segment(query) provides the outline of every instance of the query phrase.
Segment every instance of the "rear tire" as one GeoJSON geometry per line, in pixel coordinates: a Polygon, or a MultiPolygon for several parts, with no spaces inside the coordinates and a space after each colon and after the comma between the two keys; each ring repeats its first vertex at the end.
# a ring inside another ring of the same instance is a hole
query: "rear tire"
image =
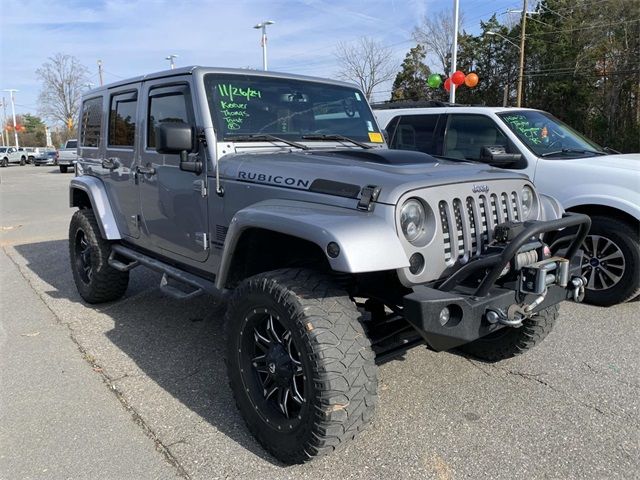
{"type": "Polygon", "coordinates": [[[129,279],[129,272],[121,272],[108,265],[108,259],[111,253],[111,243],[102,238],[94,212],[90,209],[77,210],[71,220],[69,230],[69,254],[74,281],[81,297],[87,302],[92,304],[111,301],[121,298],[126,291],[129,279]]]}
{"type": "Polygon", "coordinates": [[[69,168],[65,165],[60,165],[59,168],[61,173],[67,173],[68,169],[69,168]]]}
{"type": "Polygon", "coordinates": [[[559,308],[557,304],[539,312],[531,318],[524,321],[521,327],[517,328],[511,327],[505,327],[493,333],[460,347],[458,350],[489,362],[495,362],[519,355],[539,344],[551,331],[558,316],[559,308]]]}
{"type": "Polygon", "coordinates": [[[226,317],[227,339],[227,366],[230,385],[238,407],[250,431],[267,451],[286,464],[302,463],[335,450],[350,440],[367,425],[374,413],[377,384],[374,354],[359,319],[360,313],[345,292],[334,286],[328,277],[304,269],[283,269],[254,276],[242,282],[230,299],[226,317]]]}

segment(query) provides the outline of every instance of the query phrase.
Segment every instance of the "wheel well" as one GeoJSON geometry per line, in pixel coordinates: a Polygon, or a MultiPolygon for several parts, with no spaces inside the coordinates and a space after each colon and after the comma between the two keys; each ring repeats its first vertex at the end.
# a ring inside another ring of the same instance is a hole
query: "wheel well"
{"type": "Polygon", "coordinates": [[[608,217],[617,219],[634,227],[638,226],[640,222],[635,218],[629,214],[616,208],[600,205],[581,205],[568,208],[567,211],[572,212],[585,214],[591,216],[595,215],[608,217]]]}
{"type": "Polygon", "coordinates": [[[318,245],[300,238],[268,230],[256,228],[250,228],[243,233],[236,246],[226,282],[226,287],[233,287],[245,278],[267,271],[283,268],[303,267],[320,271],[330,271],[330,266],[324,252],[318,245]]]}
{"type": "Polygon", "coordinates": [[[83,190],[76,188],[72,189],[71,206],[73,207],[77,207],[81,209],[92,208],[91,201],[87,193],[83,190]]]}

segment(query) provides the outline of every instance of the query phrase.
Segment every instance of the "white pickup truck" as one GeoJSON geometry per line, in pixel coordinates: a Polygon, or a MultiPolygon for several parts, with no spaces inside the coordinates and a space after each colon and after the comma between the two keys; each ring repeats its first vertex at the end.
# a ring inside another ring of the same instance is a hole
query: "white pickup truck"
{"type": "Polygon", "coordinates": [[[10,163],[14,163],[18,164],[23,165],[27,162],[27,158],[28,154],[24,148],[8,147],[0,147],[0,167],[7,167],[10,163]]]}
{"type": "Polygon", "coordinates": [[[66,173],[69,167],[74,167],[77,161],[77,148],[78,144],[77,139],[71,139],[66,141],[65,147],[59,150],[58,163],[61,173],[66,173]]]}
{"type": "Polygon", "coordinates": [[[515,170],[528,175],[540,191],[558,199],[566,210],[586,214],[592,218],[591,230],[583,245],[583,274],[587,280],[585,301],[596,305],[607,306],[633,299],[640,294],[640,154],[619,154],[611,149],[599,146],[546,112],[530,109],[444,105],[424,105],[401,102],[374,106],[374,112],[381,128],[387,129],[390,148],[421,151],[435,156],[464,161],[476,161],[515,170]]]}

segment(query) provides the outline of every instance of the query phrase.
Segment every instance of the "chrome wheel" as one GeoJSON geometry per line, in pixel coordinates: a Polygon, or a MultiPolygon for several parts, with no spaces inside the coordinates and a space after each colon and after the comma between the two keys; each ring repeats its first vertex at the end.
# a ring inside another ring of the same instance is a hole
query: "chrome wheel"
{"type": "Polygon", "coordinates": [[[266,420],[276,426],[280,421],[284,421],[292,428],[291,421],[299,420],[301,410],[305,404],[305,384],[306,378],[300,354],[294,343],[291,331],[285,326],[276,313],[267,309],[255,309],[246,316],[242,345],[239,353],[243,380],[250,398],[256,409],[266,420]]]}
{"type": "Polygon", "coordinates": [[[87,284],[91,282],[93,271],[91,256],[91,247],[86,236],[82,230],[79,230],[76,235],[75,244],[75,257],[77,270],[82,281],[87,284]]]}
{"type": "Polygon", "coordinates": [[[625,270],[625,259],[623,253],[618,245],[611,240],[603,236],[597,235],[588,235],[582,245],[584,254],[583,259],[583,274],[587,280],[587,289],[594,290],[605,290],[614,287],[623,277],[625,270]]]}

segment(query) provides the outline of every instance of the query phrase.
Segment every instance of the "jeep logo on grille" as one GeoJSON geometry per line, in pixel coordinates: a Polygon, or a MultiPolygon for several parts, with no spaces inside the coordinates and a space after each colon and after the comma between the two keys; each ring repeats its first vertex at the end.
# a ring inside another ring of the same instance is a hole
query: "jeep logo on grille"
{"type": "Polygon", "coordinates": [[[489,186],[484,184],[474,184],[472,188],[472,192],[475,193],[487,193],[489,190],[489,186]]]}

